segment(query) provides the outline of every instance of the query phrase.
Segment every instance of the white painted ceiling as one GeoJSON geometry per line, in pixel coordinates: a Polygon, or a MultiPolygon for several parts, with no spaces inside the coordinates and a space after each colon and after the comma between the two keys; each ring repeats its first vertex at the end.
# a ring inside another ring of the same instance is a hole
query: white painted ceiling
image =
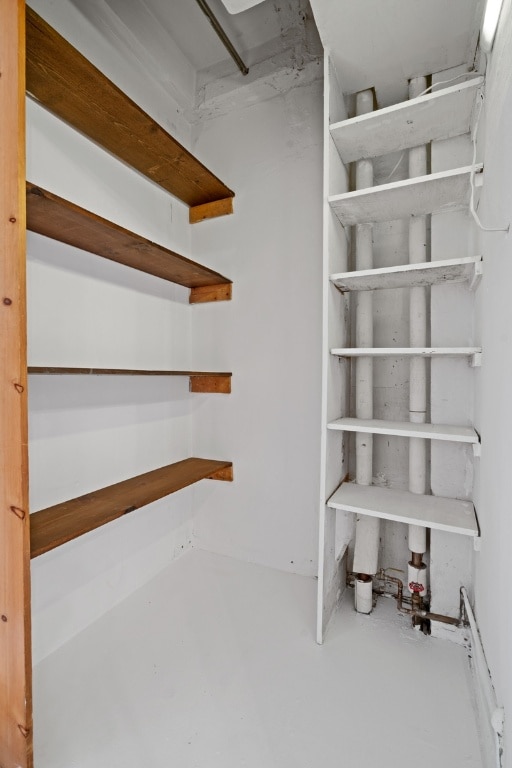
{"type": "Polygon", "coordinates": [[[345,93],[351,93],[375,86],[380,107],[404,97],[397,90],[405,89],[407,80],[413,76],[426,75],[462,64],[471,66],[475,52],[483,4],[483,0],[311,0],[312,9],[324,47],[329,49],[345,93]]]}

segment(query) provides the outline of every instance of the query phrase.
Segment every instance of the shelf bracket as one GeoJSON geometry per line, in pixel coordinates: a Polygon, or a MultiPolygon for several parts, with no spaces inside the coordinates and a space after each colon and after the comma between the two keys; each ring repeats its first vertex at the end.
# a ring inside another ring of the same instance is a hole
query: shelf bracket
{"type": "Polygon", "coordinates": [[[479,261],[474,264],[474,272],[469,285],[469,291],[475,291],[479,284],[481,280],[483,273],[483,261],[479,261]]]}
{"type": "Polygon", "coordinates": [[[481,444],[482,443],[478,442],[472,444],[473,450],[473,455],[476,459],[477,458],[481,457],[481,444]]]}
{"type": "Polygon", "coordinates": [[[208,219],[231,214],[233,213],[233,196],[218,200],[190,207],[189,212],[189,223],[194,224],[208,219]]]}
{"type": "Polygon", "coordinates": [[[222,283],[222,284],[202,286],[192,288],[190,292],[189,300],[189,304],[232,300],[232,283],[222,283]]]}
{"type": "Polygon", "coordinates": [[[189,391],[195,393],[212,393],[231,394],[231,375],[221,376],[196,375],[189,377],[190,385],[189,391]]]}
{"type": "Polygon", "coordinates": [[[477,367],[481,367],[482,352],[477,352],[472,355],[471,354],[470,362],[470,366],[474,368],[477,367]]]}

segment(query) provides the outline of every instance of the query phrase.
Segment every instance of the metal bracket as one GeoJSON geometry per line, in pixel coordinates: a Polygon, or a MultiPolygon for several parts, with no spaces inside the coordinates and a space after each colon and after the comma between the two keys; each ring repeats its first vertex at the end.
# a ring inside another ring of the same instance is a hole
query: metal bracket
{"type": "Polygon", "coordinates": [[[481,444],[482,443],[478,442],[472,444],[473,450],[473,455],[476,459],[477,458],[481,457],[481,444]]]}
{"type": "Polygon", "coordinates": [[[481,551],[481,536],[475,536],[473,539],[473,547],[474,551],[481,551]]]}
{"type": "Polygon", "coordinates": [[[475,367],[481,367],[481,363],[482,353],[480,352],[475,352],[471,357],[470,362],[470,366],[474,368],[475,367]]]}

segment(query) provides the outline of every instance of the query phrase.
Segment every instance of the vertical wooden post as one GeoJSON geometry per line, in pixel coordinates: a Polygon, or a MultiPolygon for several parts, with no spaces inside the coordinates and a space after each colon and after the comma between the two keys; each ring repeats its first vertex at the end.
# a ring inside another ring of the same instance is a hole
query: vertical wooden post
{"type": "Polygon", "coordinates": [[[25,242],[26,215],[25,210],[25,0],[0,0],[0,764],[1,768],[29,768],[33,765],[32,744],[29,513],[28,502],[26,327],[25,242]]]}

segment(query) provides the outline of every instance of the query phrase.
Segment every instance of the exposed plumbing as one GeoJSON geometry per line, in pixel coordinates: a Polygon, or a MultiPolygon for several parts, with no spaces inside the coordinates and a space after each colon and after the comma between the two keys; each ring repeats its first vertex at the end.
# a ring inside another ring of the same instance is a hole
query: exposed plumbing
{"type": "Polygon", "coordinates": [[[195,0],[198,4],[209,20],[213,28],[227,50],[244,76],[250,72],[247,66],[246,66],[229,38],[215,15],[205,0],[195,0]]]}
{"type": "MultiPolygon", "coordinates": [[[[378,518],[364,515],[357,519],[354,558],[354,570],[359,574],[356,582],[355,605],[356,610],[361,613],[370,613],[372,609],[372,577],[377,571],[380,522],[378,518]]],[[[355,364],[355,405],[356,417],[360,419],[371,419],[373,415],[373,360],[371,356],[357,357],[355,364]]],[[[356,348],[373,347],[373,291],[362,291],[357,294],[355,320],[356,348]]],[[[373,472],[373,435],[365,433],[355,433],[356,461],[356,482],[361,485],[371,485],[373,472]]],[[[370,222],[355,226],[355,257],[357,270],[371,269],[373,265],[373,226],[370,222]]],[[[356,162],[356,189],[368,188],[373,185],[373,162],[368,158],[356,162]]],[[[359,116],[373,111],[374,100],[372,90],[368,89],[357,94],[356,101],[356,111],[359,116]]]]}
{"type": "MultiPolygon", "coordinates": [[[[463,605],[461,602],[459,619],[431,612],[417,605],[417,596],[414,592],[411,597],[411,607],[409,608],[404,606],[403,583],[399,578],[387,574],[385,570],[381,568],[375,578],[380,581],[395,584],[397,592],[393,595],[397,602],[397,607],[399,611],[412,617],[413,621],[416,619],[418,623],[429,621],[435,621],[460,627],[465,625],[465,613],[463,609],[463,605]]],[[[379,594],[390,594],[384,590],[379,594]]]]}

